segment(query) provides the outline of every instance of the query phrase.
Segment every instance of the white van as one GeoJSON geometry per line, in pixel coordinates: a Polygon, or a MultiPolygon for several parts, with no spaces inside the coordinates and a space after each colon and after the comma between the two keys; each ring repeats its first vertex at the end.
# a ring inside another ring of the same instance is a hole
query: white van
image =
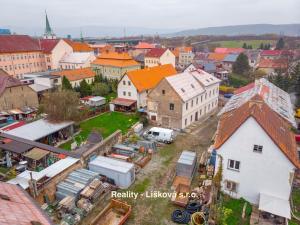
{"type": "Polygon", "coordinates": [[[172,143],[174,140],[174,131],[170,129],[163,128],[157,127],[152,127],[152,128],[145,132],[144,131],[143,137],[149,140],[153,140],[165,143],[172,143]]]}

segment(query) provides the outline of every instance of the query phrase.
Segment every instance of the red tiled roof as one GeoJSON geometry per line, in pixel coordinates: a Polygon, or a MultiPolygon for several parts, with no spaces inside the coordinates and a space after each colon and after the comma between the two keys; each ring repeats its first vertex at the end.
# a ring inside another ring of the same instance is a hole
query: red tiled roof
{"type": "Polygon", "coordinates": [[[41,47],[43,51],[43,52],[48,54],[51,53],[51,52],[57,44],[59,41],[59,39],[41,39],[40,41],[41,47]]]}
{"type": "Polygon", "coordinates": [[[49,225],[53,224],[45,213],[38,206],[34,201],[26,192],[16,185],[10,184],[4,182],[0,182],[0,194],[9,198],[6,200],[0,197],[0,224],[4,224],[15,225],[15,224],[22,225],[27,225],[32,224],[33,221],[41,223],[43,225],[49,225]]]}
{"type": "Polygon", "coordinates": [[[279,56],[280,55],[282,51],[280,50],[264,50],[261,52],[261,56],[279,56]]]}
{"type": "Polygon", "coordinates": [[[3,93],[6,88],[15,87],[15,86],[19,86],[23,85],[21,81],[11,76],[4,71],[5,70],[0,69],[0,96],[3,93]]]}
{"type": "Polygon", "coordinates": [[[92,49],[87,43],[78,42],[67,39],[64,39],[64,40],[67,44],[71,46],[74,52],[88,52],[93,51],[93,47],[92,49]]]}
{"type": "Polygon", "coordinates": [[[234,91],[234,94],[239,94],[243,92],[251,89],[255,87],[255,83],[253,82],[245,86],[239,88],[234,91]]]}
{"type": "Polygon", "coordinates": [[[64,70],[50,73],[52,74],[50,75],[57,75],[62,77],[64,76],[70,81],[75,81],[82,80],[87,78],[91,78],[96,76],[95,72],[90,68],[88,67],[86,68],[76,69],[68,70],[64,70]]]}
{"type": "Polygon", "coordinates": [[[112,99],[112,103],[116,105],[126,106],[128,107],[134,104],[135,102],[136,104],[136,100],[127,99],[123,98],[117,98],[113,100],[112,99]]]}
{"type": "Polygon", "coordinates": [[[265,103],[261,96],[257,95],[252,98],[252,99],[245,103],[240,107],[236,109],[226,113],[222,114],[219,123],[214,145],[216,149],[219,149],[238,129],[247,119],[251,117],[255,119],[257,122],[289,160],[298,168],[300,168],[300,163],[298,159],[297,146],[295,140],[295,135],[291,132],[289,124],[283,119],[265,103]]]}
{"type": "Polygon", "coordinates": [[[41,48],[38,40],[34,39],[29,36],[25,35],[0,35],[0,53],[7,53],[22,52],[41,51],[41,48]]]}
{"type": "Polygon", "coordinates": [[[268,59],[262,58],[259,63],[259,68],[275,68],[273,69],[287,68],[288,66],[288,61],[285,59],[277,59],[271,60],[273,59],[268,59]]]}
{"type": "Polygon", "coordinates": [[[214,52],[217,53],[225,54],[234,53],[241,53],[245,51],[245,49],[243,48],[223,48],[219,47],[221,48],[215,48],[214,52]]]}
{"type": "Polygon", "coordinates": [[[148,53],[146,53],[145,57],[158,58],[162,56],[167,49],[161,48],[155,48],[151,49],[148,53]]]}

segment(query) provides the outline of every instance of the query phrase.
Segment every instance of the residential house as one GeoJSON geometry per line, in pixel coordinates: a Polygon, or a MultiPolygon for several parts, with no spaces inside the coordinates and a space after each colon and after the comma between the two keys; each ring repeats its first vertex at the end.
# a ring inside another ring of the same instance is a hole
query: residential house
{"type": "Polygon", "coordinates": [[[28,85],[24,84],[18,79],[11,76],[3,70],[0,69],[0,111],[5,110],[21,109],[21,110],[25,107],[32,107],[37,108],[39,104],[38,101],[38,97],[37,95],[28,85]]]}
{"type": "Polygon", "coordinates": [[[91,63],[92,68],[96,73],[97,75],[101,75],[109,79],[117,79],[119,80],[126,72],[139,69],[141,68],[141,65],[132,58],[128,53],[122,52],[123,53],[115,52],[106,52],[101,54],[98,58],[91,63]]]}
{"type": "Polygon", "coordinates": [[[246,50],[248,51],[243,52],[247,55],[249,64],[252,69],[253,67],[254,71],[257,67],[260,60],[260,54],[261,50],[246,50]]]}
{"type": "Polygon", "coordinates": [[[281,56],[281,50],[263,50],[261,53],[261,58],[266,59],[272,59],[270,60],[279,59],[281,56]]]}
{"type": "Polygon", "coordinates": [[[89,46],[93,49],[94,53],[95,56],[99,56],[101,53],[108,52],[113,52],[115,50],[113,46],[108,44],[89,44],[89,46]]]}
{"type": "Polygon", "coordinates": [[[273,74],[279,71],[283,72],[287,71],[289,63],[287,59],[279,58],[281,59],[275,59],[261,58],[257,67],[257,68],[266,72],[267,74],[268,75],[273,74]]]}
{"type": "Polygon", "coordinates": [[[183,129],[190,125],[194,122],[199,120],[202,117],[210,113],[216,109],[218,105],[219,87],[220,80],[202,70],[196,70],[192,71],[188,71],[171,76],[166,77],[160,81],[156,87],[148,94],[147,108],[149,119],[150,117],[151,122],[164,127],[176,129],[183,129]]]}
{"type": "Polygon", "coordinates": [[[25,35],[0,35],[0,68],[7,72],[8,74],[13,76],[17,78],[22,78],[23,73],[28,73],[44,71],[46,70],[46,64],[44,55],[42,49],[38,40],[34,39],[29,36],[25,35]]]}
{"type": "Polygon", "coordinates": [[[17,185],[7,183],[3,182],[0,182],[0,218],[1,224],[32,224],[52,225],[53,223],[49,217],[37,204],[29,195],[27,192],[17,185]]]}
{"type": "MultiPolygon", "coordinates": [[[[222,164],[222,176],[221,187],[223,192],[235,198],[243,198],[258,207],[260,211],[267,212],[277,216],[289,219],[291,218],[290,205],[289,201],[292,187],[295,169],[299,169],[300,167],[295,139],[295,135],[292,133],[290,124],[285,120],[268,105],[259,93],[249,99],[239,107],[232,107],[232,110],[226,112],[221,115],[215,139],[214,148],[217,154],[217,164],[215,170],[216,173],[222,164]]],[[[226,104],[231,104],[230,101],[226,104]]]]}
{"type": "Polygon", "coordinates": [[[169,49],[163,48],[154,48],[145,54],[145,67],[152,67],[160,65],[168,64],[172,64],[175,68],[175,56],[169,49]]]}
{"type": "Polygon", "coordinates": [[[228,54],[226,53],[209,53],[208,58],[207,57],[208,61],[212,61],[218,63],[222,62],[224,59],[228,54]]]}
{"type": "Polygon", "coordinates": [[[138,56],[140,54],[144,54],[144,55],[152,49],[155,48],[155,45],[150,43],[144,42],[140,42],[132,48],[134,49],[132,50],[130,50],[129,53],[131,55],[134,57],[138,56]]]}
{"type": "Polygon", "coordinates": [[[90,68],[83,68],[81,69],[65,70],[52,72],[51,75],[56,75],[61,77],[62,78],[65,76],[70,82],[73,88],[75,87],[79,87],[80,86],[80,82],[84,80],[89,84],[92,84],[94,81],[96,75],[94,71],[90,68]]]}
{"type": "Polygon", "coordinates": [[[53,70],[60,69],[59,61],[66,55],[70,55],[73,51],[72,47],[66,43],[63,39],[41,39],[40,41],[41,47],[45,56],[46,68],[49,70],[53,70]]]}
{"type": "Polygon", "coordinates": [[[184,68],[193,62],[195,54],[191,51],[189,52],[179,52],[179,58],[178,63],[181,68],[184,68]]]}
{"type": "Polygon", "coordinates": [[[84,68],[91,67],[91,62],[95,60],[96,58],[93,52],[72,52],[62,57],[60,61],[59,59],[59,65],[60,69],[80,69],[84,68]]]}
{"type": "Polygon", "coordinates": [[[138,109],[144,107],[147,105],[147,96],[150,91],[164,78],[173,75],[177,73],[174,67],[170,64],[165,64],[167,65],[162,65],[144,69],[131,71],[127,72],[121,79],[118,84],[118,98],[130,99],[136,101],[138,109]]]}
{"type": "Polygon", "coordinates": [[[236,61],[239,55],[240,54],[235,54],[229,53],[231,54],[226,55],[224,59],[222,61],[222,65],[225,70],[232,71],[232,67],[233,65],[236,61]]]}

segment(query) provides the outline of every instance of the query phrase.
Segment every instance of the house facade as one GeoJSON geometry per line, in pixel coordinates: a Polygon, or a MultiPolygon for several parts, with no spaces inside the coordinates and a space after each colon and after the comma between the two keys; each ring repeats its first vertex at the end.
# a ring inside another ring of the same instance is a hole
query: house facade
{"type": "Polygon", "coordinates": [[[23,109],[21,108],[28,107],[32,107],[37,108],[39,104],[38,101],[38,97],[36,93],[27,85],[24,84],[19,80],[11,76],[4,71],[0,69],[0,110],[23,109]]]}
{"type": "Polygon", "coordinates": [[[98,58],[91,63],[91,68],[95,71],[97,75],[101,75],[109,79],[116,79],[120,80],[121,78],[126,72],[136,70],[141,68],[141,65],[132,58],[128,53],[110,52],[106,52],[101,54],[98,58]]]}
{"type": "Polygon", "coordinates": [[[34,39],[29,36],[25,35],[0,35],[0,69],[2,69],[9,74],[17,78],[22,78],[23,73],[30,73],[44,71],[46,70],[46,66],[45,57],[41,47],[38,40],[34,39]]]}
{"type": "Polygon", "coordinates": [[[196,70],[194,71],[187,71],[173,76],[165,77],[148,95],[147,105],[149,118],[153,124],[154,123],[163,127],[177,129],[183,129],[190,125],[194,122],[199,120],[202,117],[210,113],[216,109],[218,105],[219,87],[220,80],[219,80],[212,75],[200,70],[196,70]]]}
{"type": "Polygon", "coordinates": [[[174,67],[176,66],[175,63],[176,59],[174,54],[168,49],[160,48],[153,48],[145,54],[144,60],[145,64],[145,67],[152,67],[160,65],[170,64],[174,66],[174,67]]]}
{"type": "Polygon", "coordinates": [[[215,150],[217,154],[217,163],[215,169],[216,174],[222,164],[222,177],[221,186],[223,192],[235,198],[243,198],[253,204],[258,206],[259,210],[268,212],[285,218],[290,219],[290,206],[289,202],[295,169],[300,167],[294,134],[290,131],[290,125],[266,104],[261,96],[257,95],[241,106],[229,112],[222,114],[219,123],[214,145],[215,150]],[[269,199],[268,202],[277,205],[276,209],[266,208],[265,199],[269,199]]]}
{"type": "Polygon", "coordinates": [[[132,71],[127,72],[121,79],[118,84],[118,98],[122,98],[126,99],[135,100],[138,108],[144,108],[147,104],[147,96],[150,91],[165,77],[170,76],[176,74],[175,68],[170,64],[158,66],[155,67],[132,71]]]}
{"type": "Polygon", "coordinates": [[[45,55],[45,59],[46,65],[47,70],[55,70],[60,69],[59,61],[66,55],[70,55],[73,51],[72,47],[66,43],[63,39],[41,39],[40,42],[42,48],[45,55]]]}

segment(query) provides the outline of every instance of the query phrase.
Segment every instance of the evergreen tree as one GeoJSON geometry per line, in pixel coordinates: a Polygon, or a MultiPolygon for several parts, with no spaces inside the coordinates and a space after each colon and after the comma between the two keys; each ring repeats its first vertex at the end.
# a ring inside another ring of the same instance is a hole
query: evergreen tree
{"type": "Polygon", "coordinates": [[[64,76],[63,75],[62,84],[62,90],[72,90],[73,89],[71,84],[69,80],[64,76]]]}
{"type": "Polygon", "coordinates": [[[249,72],[250,68],[248,59],[247,55],[246,55],[243,53],[241,53],[237,58],[236,62],[233,65],[233,72],[237,74],[244,75],[248,72],[249,72]]]}
{"type": "Polygon", "coordinates": [[[247,45],[244,41],[242,48],[247,49],[247,45]]]}
{"type": "Polygon", "coordinates": [[[247,47],[248,49],[252,49],[252,45],[248,45],[247,47]]]}
{"type": "Polygon", "coordinates": [[[278,41],[276,45],[276,50],[280,50],[284,48],[285,43],[282,37],[278,40],[278,41]]]}
{"type": "Polygon", "coordinates": [[[91,87],[86,81],[85,79],[81,81],[80,84],[79,90],[81,97],[83,97],[91,95],[92,92],[91,87]]]}
{"type": "Polygon", "coordinates": [[[262,50],[264,49],[264,45],[265,44],[261,43],[259,49],[263,49],[262,50]]]}
{"type": "Polygon", "coordinates": [[[96,83],[92,88],[92,94],[96,96],[106,96],[109,92],[109,88],[107,84],[103,83],[96,83]]]}

